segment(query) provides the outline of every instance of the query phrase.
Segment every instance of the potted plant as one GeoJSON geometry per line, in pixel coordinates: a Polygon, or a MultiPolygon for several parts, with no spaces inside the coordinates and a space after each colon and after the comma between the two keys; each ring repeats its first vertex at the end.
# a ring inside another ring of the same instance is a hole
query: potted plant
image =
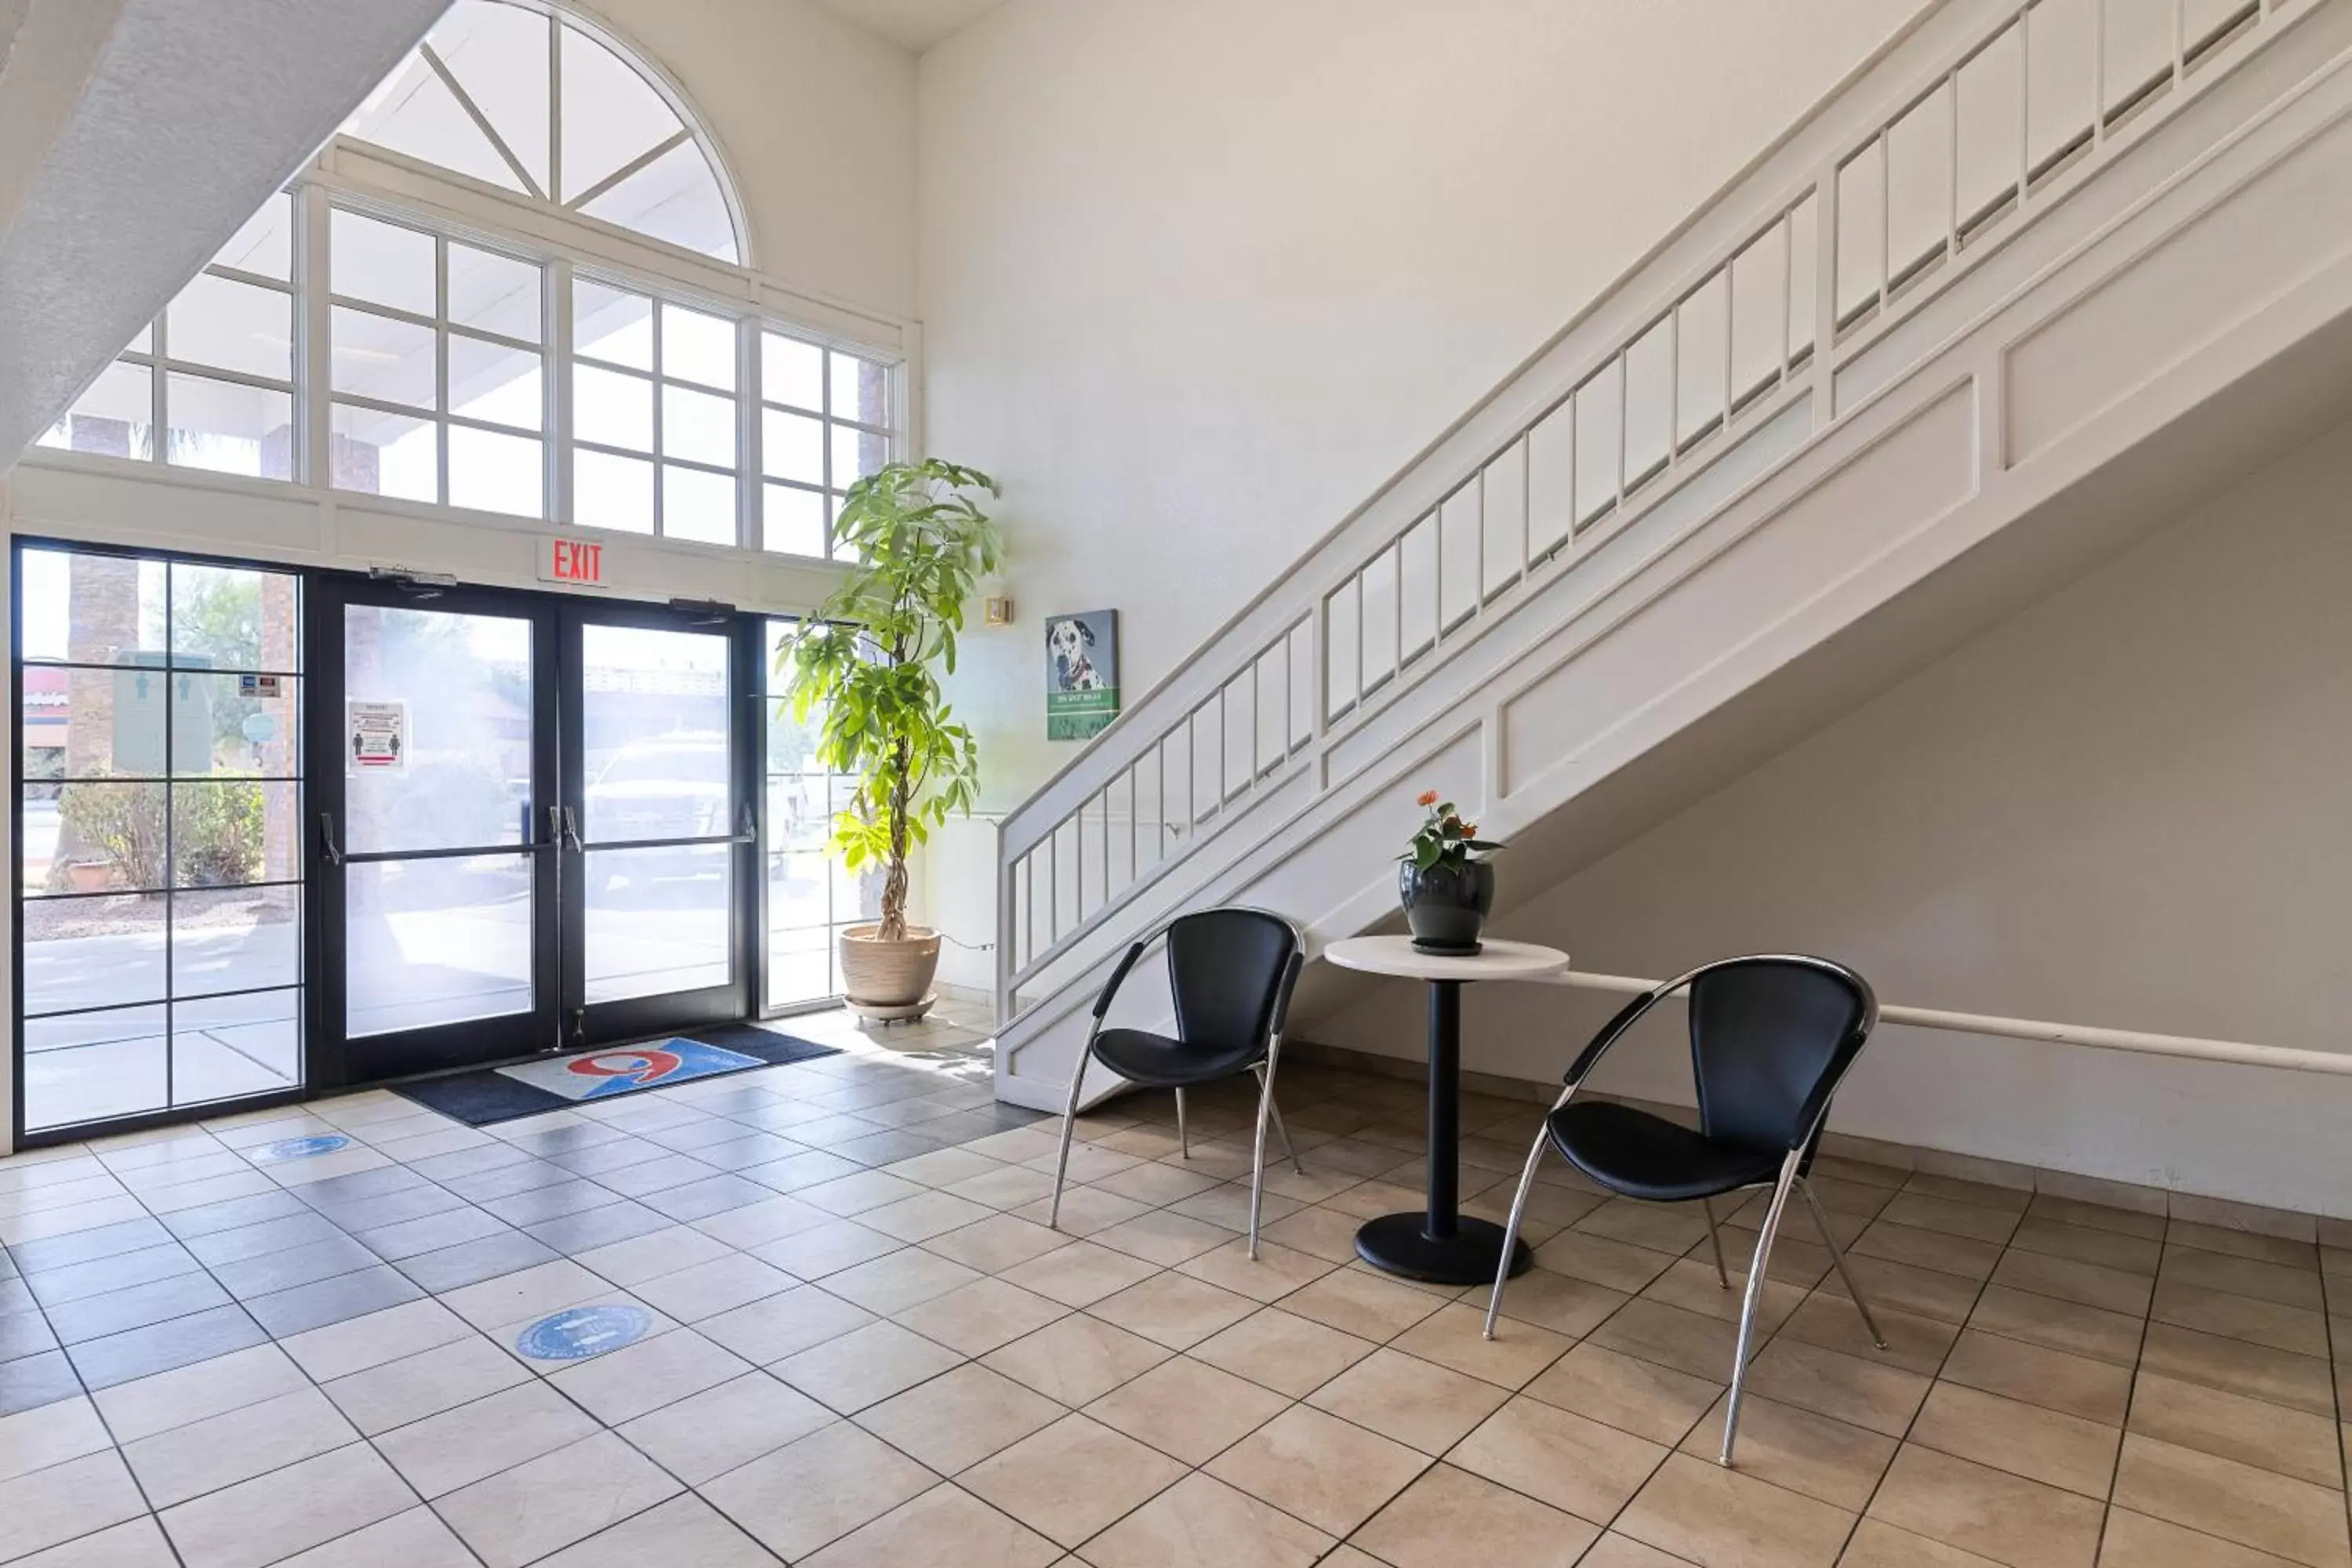
{"type": "Polygon", "coordinates": [[[1495,887],[1492,862],[1477,858],[1504,848],[1504,844],[1476,838],[1476,824],[1463,821],[1454,803],[1442,801],[1437,791],[1425,791],[1415,800],[1427,815],[1400,859],[1400,899],[1417,950],[1433,953],[1465,955],[1479,952],[1482,926],[1492,907],[1495,887]]]}
{"type": "Polygon", "coordinates": [[[852,871],[872,865],[883,869],[878,921],[845,928],[838,947],[850,1006],[869,1018],[916,1018],[929,1009],[940,942],[937,931],[908,923],[908,854],[953,812],[969,813],[977,795],[977,746],[970,729],[954,720],[939,679],[954,670],[964,604],[979,578],[996,570],[1001,547],[996,529],[975,498],[1000,493],[989,475],[940,459],[887,466],[850,486],[832,533],[838,552],[857,563],[839,587],[777,654],[798,722],[822,710],[817,753],[826,766],[855,780],[855,795],[835,821],[831,845],[852,871]]]}

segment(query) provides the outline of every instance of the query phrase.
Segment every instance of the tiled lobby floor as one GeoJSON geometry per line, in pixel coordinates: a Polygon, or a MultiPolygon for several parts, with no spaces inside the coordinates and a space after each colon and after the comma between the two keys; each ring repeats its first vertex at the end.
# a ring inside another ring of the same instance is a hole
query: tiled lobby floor
{"type": "MultiPolygon", "coordinates": [[[[944,1024],[866,1042],[837,1016],[792,1026],[854,1052],[475,1132],[385,1093],[1,1163],[0,1561],[84,1568],[397,1565],[730,1568],[781,1560],[828,1568],[1654,1568],[1672,1563],[1868,1568],[2249,1568],[2350,1564],[2335,1362],[2352,1252],[1829,1160],[1820,1181],[1894,1342],[1874,1353],[1801,1227],[1778,1247],[1736,1474],[1711,1463],[1737,1300],[1717,1289],[1696,1212],[1604,1201],[1550,1165],[1535,1204],[1539,1269],[1514,1283],[1498,1342],[1479,1340],[1480,1292],[1426,1292],[1351,1261],[1360,1218],[1415,1204],[1420,1093],[1412,1084],[1293,1066],[1281,1087],[1310,1174],[1274,1174],[1264,1261],[1244,1260],[1245,1106],[1202,1097],[1190,1163],[1178,1157],[1166,1096],[1132,1097],[1084,1124],[1061,1236],[1044,1227],[1055,1124],[992,1106],[980,1037],[944,1024]],[[591,1305],[641,1309],[652,1331],[603,1356],[537,1362],[516,1347],[524,1327],[591,1305]],[[312,1133],[354,1140],[332,1153],[268,1161],[262,1147],[312,1133]]],[[[1536,1108],[1472,1099],[1464,1185],[1488,1213],[1506,1199],[1536,1108]]]]}

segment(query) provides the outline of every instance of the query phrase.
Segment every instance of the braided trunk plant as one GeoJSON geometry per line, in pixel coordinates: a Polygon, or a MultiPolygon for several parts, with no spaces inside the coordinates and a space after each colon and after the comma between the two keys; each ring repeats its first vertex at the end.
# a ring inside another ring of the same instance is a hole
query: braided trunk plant
{"type": "Polygon", "coordinates": [[[907,938],[908,857],[950,813],[969,813],[978,795],[978,746],[968,727],[954,720],[939,677],[953,673],[965,603],[979,578],[996,570],[1002,547],[996,529],[978,500],[1000,494],[994,480],[981,471],[935,459],[890,465],[850,486],[833,531],[836,552],[857,563],[841,585],[778,651],[778,666],[797,721],[823,710],[818,752],[825,766],[856,781],[855,795],[835,821],[832,846],[853,872],[873,864],[885,868],[877,940],[894,942],[907,938]]]}

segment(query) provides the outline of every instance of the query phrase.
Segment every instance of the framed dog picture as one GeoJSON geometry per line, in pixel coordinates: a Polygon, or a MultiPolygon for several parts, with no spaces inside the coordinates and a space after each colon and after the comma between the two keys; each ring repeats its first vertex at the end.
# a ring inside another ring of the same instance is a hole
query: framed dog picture
{"type": "Polygon", "coordinates": [[[1110,723],[1118,711],[1117,610],[1100,610],[1050,616],[1046,621],[1046,710],[1048,741],[1084,740],[1096,734],[1110,723]]]}

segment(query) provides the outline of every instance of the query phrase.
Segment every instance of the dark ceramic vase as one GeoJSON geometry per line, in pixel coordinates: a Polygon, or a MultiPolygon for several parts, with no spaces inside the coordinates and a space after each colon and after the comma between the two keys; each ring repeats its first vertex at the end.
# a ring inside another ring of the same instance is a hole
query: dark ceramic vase
{"type": "Polygon", "coordinates": [[[1401,900],[1416,950],[1432,953],[1472,955],[1480,950],[1480,932],[1493,904],[1495,886],[1492,864],[1473,860],[1457,868],[1441,865],[1423,871],[1409,860],[1400,863],[1399,885],[1401,900]]]}

